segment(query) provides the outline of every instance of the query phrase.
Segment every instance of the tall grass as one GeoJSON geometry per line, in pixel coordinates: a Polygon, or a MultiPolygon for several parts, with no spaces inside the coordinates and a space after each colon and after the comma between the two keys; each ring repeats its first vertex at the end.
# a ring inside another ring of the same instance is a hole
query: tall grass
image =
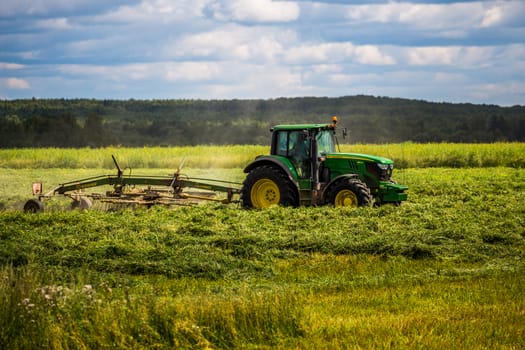
{"type": "Polygon", "coordinates": [[[0,308],[0,345],[1,349],[32,348],[65,349],[76,348],[101,349],[158,348],[238,348],[251,344],[271,346],[277,344],[287,338],[301,337],[304,332],[301,325],[302,309],[296,307],[300,303],[295,294],[264,290],[254,290],[241,286],[239,290],[219,293],[185,290],[183,295],[175,295],[167,289],[166,282],[160,285],[138,286],[131,293],[129,285],[123,288],[104,281],[97,285],[81,283],[85,277],[81,275],[77,277],[80,281],[48,284],[53,275],[34,268],[15,269],[8,265],[0,270],[0,293],[2,304],[0,308]]]}
{"type": "Polygon", "coordinates": [[[521,168],[525,167],[525,143],[519,143],[466,144],[442,143],[420,144],[414,143],[402,143],[398,144],[374,145],[345,145],[341,148],[344,151],[380,155],[395,160],[397,168],[430,167],[451,167],[455,168],[466,167],[495,167],[499,166],[521,168]]]}
{"type": "Polygon", "coordinates": [[[60,149],[56,148],[40,149],[22,149],[0,150],[0,167],[17,169],[28,168],[102,168],[109,169],[115,167],[111,155],[115,156],[122,167],[141,168],[165,168],[176,169],[182,164],[187,167],[194,168],[236,168],[248,163],[257,155],[268,152],[265,147],[257,146],[196,146],[194,147],[174,147],[170,148],[156,147],[132,148],[109,147],[98,149],[85,148],[77,149],[60,149]]]}
{"type": "MultiPolygon", "coordinates": [[[[196,168],[243,168],[258,155],[269,153],[269,146],[259,146],[236,145],[228,146],[165,147],[128,148],[112,147],[97,149],[84,148],[80,149],[18,149],[0,150],[0,168],[22,169],[27,168],[113,168],[114,164],[110,156],[115,154],[122,167],[139,168],[164,168],[177,169],[184,161],[185,167],[196,168]]],[[[353,152],[377,155],[393,159],[398,168],[431,167],[489,167],[500,166],[520,168],[525,166],[525,143],[462,144],[439,143],[425,144],[403,143],[401,144],[369,145],[342,145],[341,150],[345,152],[353,152]]]]}
{"type": "Polygon", "coordinates": [[[274,279],[213,282],[195,279],[132,278],[112,274],[96,276],[85,271],[54,275],[34,265],[15,269],[9,265],[0,269],[0,326],[0,348],[5,349],[34,348],[62,349],[81,348],[113,349],[150,348],[204,349],[267,348],[337,349],[358,348],[388,349],[392,348],[461,349],[484,348],[519,349],[525,345],[523,336],[525,275],[522,268],[505,271],[481,272],[458,265],[454,274],[448,273],[441,262],[358,256],[351,257],[315,254],[307,257],[284,260],[274,279]]]}

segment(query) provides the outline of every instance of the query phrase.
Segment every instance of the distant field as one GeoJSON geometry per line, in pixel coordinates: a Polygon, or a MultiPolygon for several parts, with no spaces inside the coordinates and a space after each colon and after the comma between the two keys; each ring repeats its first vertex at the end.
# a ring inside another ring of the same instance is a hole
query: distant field
{"type": "MultiPolygon", "coordinates": [[[[266,146],[228,146],[167,147],[129,148],[112,147],[97,149],[84,148],[80,149],[7,149],[0,150],[0,168],[20,169],[25,168],[114,168],[111,155],[115,155],[118,160],[123,167],[140,168],[163,168],[176,169],[185,158],[185,166],[191,168],[242,168],[260,154],[268,154],[270,149],[266,146]]],[[[400,144],[368,145],[342,145],[340,151],[371,154],[383,156],[394,160],[398,168],[437,167],[492,167],[499,166],[520,168],[525,166],[525,143],[463,144],[438,143],[428,144],[400,143],[400,144]]]]}
{"type": "Polygon", "coordinates": [[[397,181],[409,186],[409,200],[402,205],[352,209],[318,208],[271,208],[267,210],[242,210],[236,204],[112,211],[58,211],[58,205],[50,212],[30,216],[17,210],[30,195],[32,181],[40,180],[48,190],[64,181],[113,172],[110,154],[118,156],[123,167],[131,166],[133,173],[168,175],[180,163],[183,152],[187,157],[185,173],[242,182],[242,166],[256,154],[268,151],[258,146],[179,148],[75,150],[0,150],[0,255],[0,349],[31,348],[165,348],[210,349],[254,348],[342,349],[355,348],[378,349],[406,348],[443,349],[525,349],[525,169],[523,165],[523,144],[468,145],[428,144],[344,146],[344,150],[383,155],[405,165],[394,174],[397,181]],[[210,154],[216,163],[205,163],[210,154]]]}

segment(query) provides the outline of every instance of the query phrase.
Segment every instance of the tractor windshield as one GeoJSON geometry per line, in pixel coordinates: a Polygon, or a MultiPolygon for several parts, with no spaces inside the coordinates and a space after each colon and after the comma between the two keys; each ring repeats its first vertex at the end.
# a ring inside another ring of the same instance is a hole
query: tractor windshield
{"type": "Polygon", "coordinates": [[[317,141],[318,152],[318,156],[322,156],[331,153],[335,153],[335,148],[333,136],[333,132],[330,130],[322,130],[318,132],[316,137],[317,141]]]}
{"type": "MultiPolygon", "coordinates": [[[[275,154],[287,157],[297,157],[299,152],[301,160],[309,157],[309,148],[305,137],[306,135],[304,130],[284,130],[276,133],[274,141],[274,154],[275,154]]],[[[335,144],[332,130],[316,130],[309,135],[315,135],[317,144],[318,152],[317,156],[321,156],[332,153],[335,153],[335,144]]]]}

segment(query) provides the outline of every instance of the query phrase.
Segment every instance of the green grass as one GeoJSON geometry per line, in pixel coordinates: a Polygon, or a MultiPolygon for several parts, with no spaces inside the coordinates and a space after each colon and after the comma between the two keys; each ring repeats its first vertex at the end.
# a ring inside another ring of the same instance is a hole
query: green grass
{"type": "Polygon", "coordinates": [[[523,290],[525,283],[523,269],[484,272],[473,269],[437,272],[441,264],[395,258],[387,259],[371,256],[313,255],[300,259],[291,259],[278,265],[273,278],[211,281],[205,279],[185,278],[174,279],[161,276],[132,277],[112,274],[104,275],[81,270],[69,276],[70,282],[56,279],[57,273],[41,272],[35,267],[17,269],[7,268],[2,271],[0,319],[3,331],[2,348],[286,348],[327,349],[342,348],[462,348],[523,349],[523,290]],[[297,280],[297,275],[307,274],[309,278],[297,280]]]}
{"type": "MultiPolygon", "coordinates": [[[[258,155],[269,153],[269,146],[234,145],[230,146],[163,147],[132,148],[118,147],[110,147],[98,149],[85,148],[81,149],[0,149],[0,168],[20,169],[65,168],[71,169],[84,168],[97,168],[114,169],[114,164],[110,155],[115,155],[122,167],[139,168],[165,168],[175,170],[184,162],[185,166],[191,168],[243,168],[258,155]]],[[[359,144],[355,145],[341,144],[341,151],[379,155],[393,159],[398,168],[429,167],[495,167],[499,166],[521,168],[525,167],[525,143],[459,144],[442,143],[426,144],[401,143],[399,144],[367,145],[359,144]]]]}
{"type": "Polygon", "coordinates": [[[519,143],[464,144],[442,143],[416,144],[418,143],[401,143],[397,144],[375,145],[372,144],[360,145],[346,145],[341,148],[346,151],[370,154],[377,154],[394,160],[397,168],[449,167],[455,168],[468,167],[510,167],[521,168],[525,167],[525,143],[519,143]]]}
{"type": "MultiPolygon", "coordinates": [[[[30,195],[32,180],[40,180],[48,190],[64,181],[111,172],[106,169],[0,169],[0,263],[0,349],[37,348],[70,349],[82,348],[113,349],[145,348],[220,349],[246,348],[353,349],[415,349],[520,349],[525,347],[525,169],[516,167],[437,168],[407,168],[397,172],[396,180],[409,186],[409,200],[401,206],[351,209],[319,208],[273,208],[266,210],[244,210],[235,205],[212,204],[188,207],[86,212],[60,211],[68,202],[51,204],[52,211],[30,216],[17,210],[30,195]]],[[[244,175],[241,169],[187,169],[189,175],[241,181],[244,175]]],[[[138,169],[133,173],[168,174],[172,168],[138,169]]]]}
{"type": "MultiPolygon", "coordinates": [[[[0,259],[2,263],[0,290],[0,325],[2,330],[1,348],[214,348],[291,348],[319,349],[348,348],[494,348],[524,348],[525,301],[523,297],[525,278],[525,170],[508,168],[480,168],[468,169],[405,169],[400,175],[410,187],[410,201],[399,207],[389,206],[351,210],[328,208],[274,208],[267,210],[243,210],[234,205],[216,205],[113,212],[52,212],[33,216],[10,210],[0,213],[0,259]]],[[[46,174],[58,177],[51,168],[46,174]]]]}

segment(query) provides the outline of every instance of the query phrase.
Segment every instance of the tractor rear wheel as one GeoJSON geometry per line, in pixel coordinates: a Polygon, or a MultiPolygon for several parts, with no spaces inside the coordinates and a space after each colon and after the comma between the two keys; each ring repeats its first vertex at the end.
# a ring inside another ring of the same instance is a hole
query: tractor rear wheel
{"type": "Polygon", "coordinates": [[[283,172],[274,167],[266,165],[262,165],[252,170],[247,176],[243,184],[241,191],[241,201],[243,207],[252,208],[267,208],[274,205],[291,206],[298,206],[298,196],[293,184],[283,172]]]}
{"type": "Polygon", "coordinates": [[[367,206],[371,205],[373,199],[369,189],[363,182],[357,179],[343,179],[333,184],[328,190],[326,197],[326,201],[328,204],[332,204],[337,207],[350,207],[367,206]]]}

